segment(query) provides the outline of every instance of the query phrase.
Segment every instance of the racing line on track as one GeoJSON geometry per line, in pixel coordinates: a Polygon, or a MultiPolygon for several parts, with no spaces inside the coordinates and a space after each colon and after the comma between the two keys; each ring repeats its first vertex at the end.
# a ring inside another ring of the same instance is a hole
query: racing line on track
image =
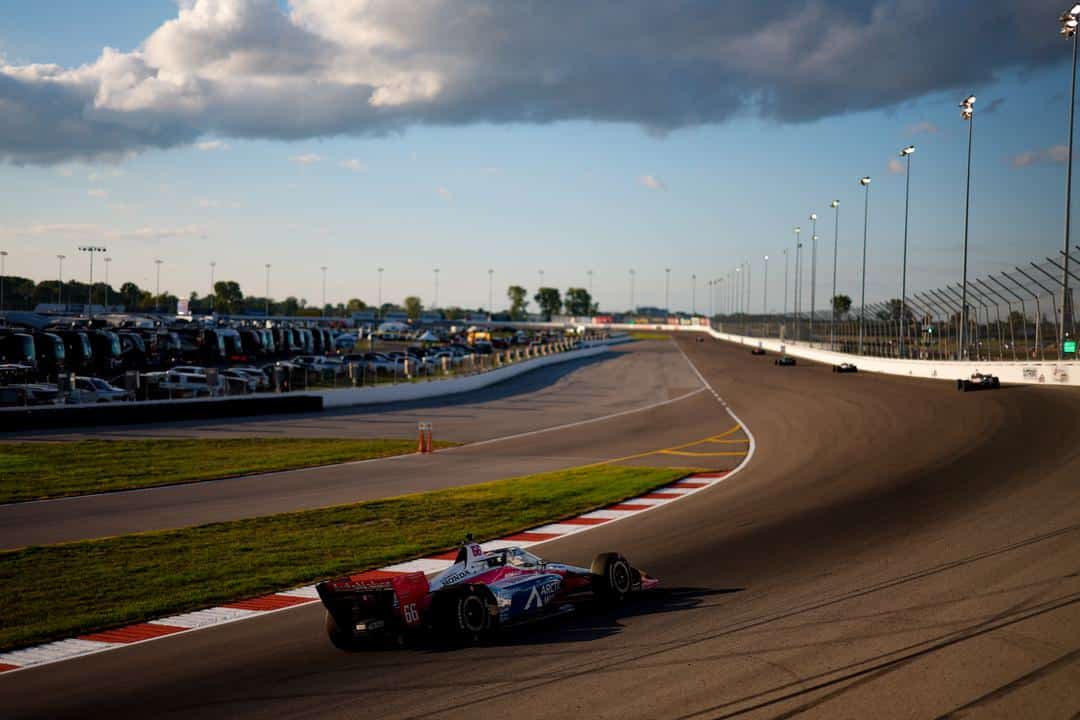
{"type": "MultiPolygon", "coordinates": [[[[162,618],[7,652],[0,654],[0,672],[16,672],[70,659],[152,641],[182,633],[206,629],[319,602],[314,584],[201,610],[162,618]]],[[[732,470],[697,473],[646,493],[584,514],[481,543],[485,551],[511,546],[527,548],[617,522],[693,496],[728,479],[744,468],[753,457],[756,445],[752,433],[716,392],[680,347],[679,351],[706,388],[718,401],[737,424],[736,428],[690,445],[705,442],[722,442],[725,437],[741,427],[749,445],[741,462],[732,470]]],[[[353,578],[384,578],[417,571],[435,573],[450,567],[458,550],[453,550],[360,573],[353,578]]]]}

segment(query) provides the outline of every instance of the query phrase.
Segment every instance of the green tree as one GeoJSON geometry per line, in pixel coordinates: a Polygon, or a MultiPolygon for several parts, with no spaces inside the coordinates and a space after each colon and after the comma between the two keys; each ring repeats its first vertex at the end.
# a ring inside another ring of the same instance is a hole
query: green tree
{"type": "Polygon", "coordinates": [[[567,290],[565,297],[565,310],[568,315],[579,316],[590,315],[593,305],[592,298],[588,291],[582,288],[574,288],[572,287],[567,290]]]}
{"type": "Polygon", "coordinates": [[[368,306],[361,299],[355,298],[348,299],[348,301],[344,309],[346,314],[350,314],[354,312],[365,310],[368,306]]]}
{"type": "Polygon", "coordinates": [[[510,314],[513,319],[521,319],[525,317],[528,302],[526,298],[528,293],[525,288],[517,285],[508,286],[507,296],[511,303],[510,314]]]}
{"type": "Polygon", "coordinates": [[[214,311],[224,314],[236,314],[241,311],[244,300],[244,296],[237,282],[233,281],[217,281],[214,285],[214,311]]]}
{"type": "Polygon", "coordinates": [[[833,297],[831,302],[834,314],[838,317],[842,317],[848,313],[852,305],[852,299],[848,296],[844,294],[840,294],[833,297]]]}
{"type": "Polygon", "coordinates": [[[404,301],[404,307],[409,319],[414,320],[418,319],[424,308],[420,298],[416,296],[407,296],[404,301]]]}
{"type": "Polygon", "coordinates": [[[540,308],[545,319],[550,320],[551,316],[559,313],[562,306],[562,298],[557,288],[543,287],[534,295],[534,299],[540,308]]]}

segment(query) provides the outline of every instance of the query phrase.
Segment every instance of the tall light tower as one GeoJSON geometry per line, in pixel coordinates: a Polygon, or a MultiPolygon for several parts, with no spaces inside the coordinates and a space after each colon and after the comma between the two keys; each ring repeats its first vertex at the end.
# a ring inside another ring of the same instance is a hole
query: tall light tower
{"type": "Polygon", "coordinates": [[[62,291],[63,277],[62,272],[63,262],[66,256],[62,254],[58,254],[57,257],[59,265],[58,276],[58,287],[57,304],[62,306],[62,291]]]}
{"type": "MultiPolygon", "coordinates": [[[[1080,23],[1080,3],[1074,5],[1061,16],[1061,35],[1067,39],[1071,38],[1073,47],[1069,115],[1065,196],[1065,212],[1062,281],[1063,293],[1060,318],[1059,338],[1065,339],[1066,325],[1072,320],[1073,307],[1069,286],[1069,246],[1071,230],[1071,196],[1073,149],[1074,117],[1076,98],[1076,82],[1078,47],[1078,39],[1077,28],[1080,23]]],[[[1062,356],[1063,348],[1059,344],[1058,357],[1062,356]]]]}
{"type": "Polygon", "coordinates": [[[907,161],[905,173],[906,177],[905,190],[905,210],[902,261],[899,332],[898,345],[900,357],[905,357],[905,348],[907,324],[906,319],[906,282],[908,239],[911,162],[911,157],[915,150],[915,145],[910,145],[901,150],[900,156],[907,161]]]}
{"type": "Polygon", "coordinates": [[[696,317],[696,274],[692,274],[691,277],[692,303],[692,311],[691,315],[696,317]]]}
{"type": "Polygon", "coordinates": [[[538,270],[539,282],[539,288],[537,289],[544,287],[544,271],[545,270],[542,269],[538,270]]]}
{"type": "Polygon", "coordinates": [[[272,266],[269,262],[264,265],[265,269],[265,285],[264,308],[264,318],[269,318],[270,289],[270,271],[272,266]]]}
{"type": "Polygon", "coordinates": [[[106,248],[94,246],[79,246],[78,250],[89,254],[90,261],[89,266],[89,283],[87,309],[87,317],[88,321],[92,319],[93,285],[93,262],[94,254],[107,252],[106,248]]]}
{"type": "Polygon", "coordinates": [[[812,223],[811,246],[811,299],[810,297],[811,310],[809,322],[809,339],[812,344],[814,339],[813,326],[816,307],[815,303],[816,293],[816,246],[818,238],[816,231],[817,213],[810,214],[810,219],[812,223]]]}
{"type": "Polygon", "coordinates": [[[489,321],[493,315],[493,279],[494,269],[488,268],[488,289],[489,321]]]}
{"type": "Polygon", "coordinates": [[[591,269],[587,270],[588,286],[588,290],[591,299],[593,292],[593,275],[594,271],[591,269]]]}
{"type": "Polygon", "coordinates": [[[782,251],[784,259],[784,286],[783,315],[786,319],[787,314],[788,300],[789,276],[789,260],[788,251],[785,247],[782,251]]]}
{"type": "Polygon", "coordinates": [[[321,315],[325,317],[326,311],[326,280],[327,266],[324,265],[320,267],[322,274],[322,296],[321,315]]]}
{"type": "Polygon", "coordinates": [[[156,276],[155,295],[155,311],[160,313],[160,273],[163,260],[159,259],[154,260],[156,268],[155,271],[156,276]]]}
{"type": "Polygon", "coordinates": [[[6,270],[5,266],[8,253],[7,251],[0,251],[0,313],[4,312],[4,279],[6,270]]]}
{"type": "Polygon", "coordinates": [[[872,179],[868,176],[865,176],[858,181],[865,188],[864,213],[864,233],[862,259],[861,296],[859,325],[858,346],[858,354],[862,355],[863,351],[864,335],[865,309],[866,268],[868,233],[868,217],[869,187],[872,179]]]}
{"type": "Polygon", "coordinates": [[[215,288],[215,276],[216,262],[212,260],[209,264],[210,268],[210,282],[209,305],[209,315],[213,315],[215,310],[215,299],[216,295],[215,288]]]}
{"type": "Polygon", "coordinates": [[[629,270],[630,292],[630,311],[632,315],[635,311],[635,278],[636,272],[633,268],[629,270]]]}
{"type": "Polygon", "coordinates": [[[830,297],[830,315],[831,319],[830,324],[830,349],[835,349],[835,327],[836,313],[834,301],[837,292],[836,288],[837,272],[838,242],[839,200],[835,200],[829,205],[835,210],[834,219],[834,256],[832,278],[832,293],[830,297]]]}
{"type": "Polygon", "coordinates": [[[797,226],[794,228],[795,236],[795,248],[796,252],[795,277],[793,283],[794,287],[793,304],[793,320],[795,332],[795,339],[798,340],[800,336],[799,316],[801,301],[800,295],[801,261],[801,242],[800,237],[801,231],[801,227],[797,226]]]}
{"type": "Polygon", "coordinates": [[[440,270],[437,266],[434,270],[434,294],[433,309],[437,309],[439,301],[439,280],[440,270]]]}
{"type": "Polygon", "coordinates": [[[962,120],[967,121],[969,125],[967,162],[967,173],[965,203],[962,278],[962,291],[961,324],[959,335],[958,359],[965,359],[968,353],[967,348],[967,274],[969,235],[970,196],[971,176],[971,167],[973,136],[973,114],[976,97],[970,94],[960,105],[962,120]]]}
{"type": "Polygon", "coordinates": [[[765,255],[763,258],[764,267],[763,272],[763,296],[762,313],[764,317],[768,312],[767,305],[767,292],[768,270],[768,264],[769,256],[765,255]]]}
{"type": "Polygon", "coordinates": [[[383,276],[384,268],[382,267],[377,268],[378,278],[378,304],[377,317],[381,317],[383,301],[382,303],[383,276]]]}
{"type": "Polygon", "coordinates": [[[665,313],[670,316],[670,307],[669,292],[670,276],[671,268],[665,268],[665,313]]]}

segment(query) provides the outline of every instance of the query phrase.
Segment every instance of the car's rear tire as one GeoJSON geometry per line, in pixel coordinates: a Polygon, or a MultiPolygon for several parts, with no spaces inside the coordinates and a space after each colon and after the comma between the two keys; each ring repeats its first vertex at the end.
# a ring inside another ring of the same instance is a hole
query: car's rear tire
{"type": "Polygon", "coordinates": [[[437,630],[448,639],[459,642],[474,643],[484,640],[495,630],[496,620],[492,611],[495,601],[486,589],[477,587],[468,587],[441,595],[436,601],[435,611],[437,630]]]}
{"type": "Polygon", "coordinates": [[[623,601],[632,590],[634,582],[633,569],[629,563],[624,557],[617,553],[610,552],[597,555],[593,561],[590,570],[592,577],[592,588],[597,599],[606,604],[613,605],[623,601]]]}
{"type": "Polygon", "coordinates": [[[365,648],[367,644],[353,633],[341,628],[330,613],[326,611],[325,616],[325,628],[329,639],[332,645],[340,650],[348,652],[354,652],[365,648]]]}
{"type": "Polygon", "coordinates": [[[992,380],[992,387],[996,389],[1000,387],[1000,381],[998,377],[994,377],[992,380]]]}

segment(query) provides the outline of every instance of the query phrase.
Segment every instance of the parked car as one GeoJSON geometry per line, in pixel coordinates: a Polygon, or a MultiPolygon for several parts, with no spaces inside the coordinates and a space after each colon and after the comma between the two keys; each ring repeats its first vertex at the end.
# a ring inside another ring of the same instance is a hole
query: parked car
{"type": "Polygon", "coordinates": [[[257,368],[253,367],[238,366],[228,369],[234,373],[240,373],[255,381],[256,385],[255,387],[256,391],[269,390],[271,385],[270,380],[266,373],[257,368]]]}
{"type": "Polygon", "coordinates": [[[0,406],[26,406],[55,404],[59,394],[56,386],[51,384],[23,384],[15,385],[0,386],[0,406]]]}
{"type": "Polygon", "coordinates": [[[257,379],[240,370],[231,368],[220,371],[220,376],[225,384],[228,394],[248,394],[255,393],[259,388],[259,384],[257,379]]]}
{"type": "Polygon", "coordinates": [[[134,395],[130,391],[116,387],[101,378],[80,376],[76,376],[74,386],[67,396],[68,402],[81,404],[90,403],[101,403],[132,400],[134,395]]]}
{"type": "Polygon", "coordinates": [[[223,394],[224,386],[220,380],[216,383],[210,383],[208,377],[204,374],[179,372],[174,369],[164,374],[163,378],[155,384],[158,392],[168,397],[215,397],[223,394]]]}

